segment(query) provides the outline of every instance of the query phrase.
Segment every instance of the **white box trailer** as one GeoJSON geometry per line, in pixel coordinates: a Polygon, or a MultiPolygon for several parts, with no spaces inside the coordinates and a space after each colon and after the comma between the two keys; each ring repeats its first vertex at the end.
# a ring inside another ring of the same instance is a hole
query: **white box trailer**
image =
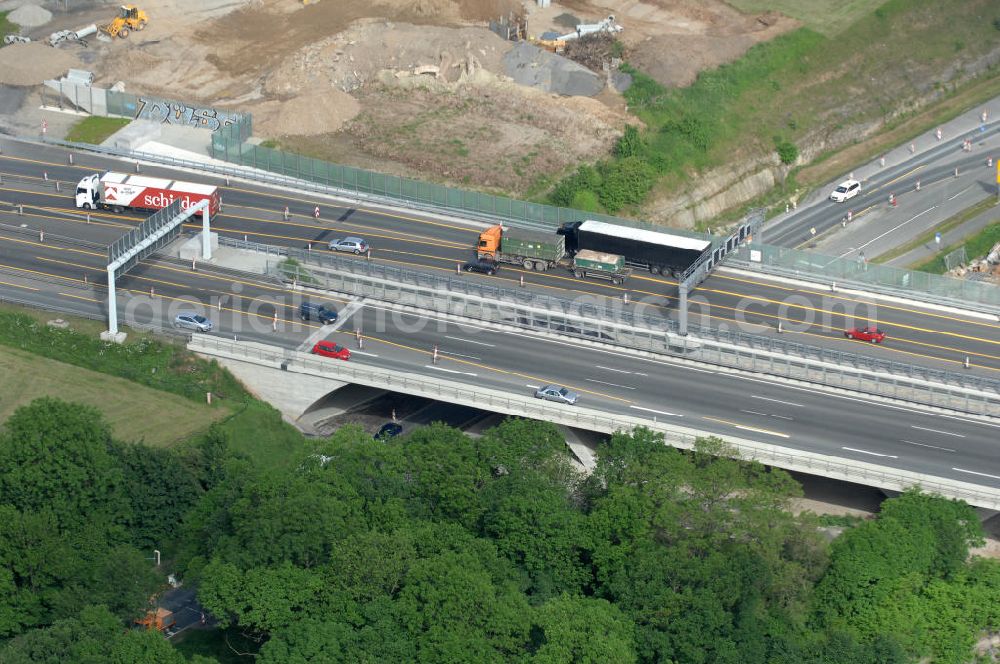
{"type": "Polygon", "coordinates": [[[79,182],[76,192],[76,207],[86,209],[109,209],[116,212],[127,210],[154,211],[164,208],[179,199],[184,210],[204,200],[209,200],[209,217],[214,217],[222,208],[221,195],[217,186],[130,174],[107,172],[102,175],[95,174],[85,177],[79,182]]]}

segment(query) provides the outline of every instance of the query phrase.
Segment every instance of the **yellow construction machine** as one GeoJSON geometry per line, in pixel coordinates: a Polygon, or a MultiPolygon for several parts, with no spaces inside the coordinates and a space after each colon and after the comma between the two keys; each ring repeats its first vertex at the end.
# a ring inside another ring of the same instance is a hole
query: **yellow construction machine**
{"type": "Polygon", "coordinates": [[[118,15],[107,25],[101,27],[102,31],[113,37],[126,38],[131,30],[140,31],[144,29],[148,22],[148,15],[143,10],[139,9],[134,5],[129,4],[121,6],[118,15]]]}

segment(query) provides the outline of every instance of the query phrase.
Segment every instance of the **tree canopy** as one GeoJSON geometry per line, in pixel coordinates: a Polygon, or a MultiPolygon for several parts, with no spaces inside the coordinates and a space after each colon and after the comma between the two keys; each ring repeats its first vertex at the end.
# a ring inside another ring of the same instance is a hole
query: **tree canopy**
{"type": "Polygon", "coordinates": [[[588,475],[574,467],[555,425],[511,419],[475,438],[439,424],[376,443],[360,428],[345,426],[329,439],[303,442],[296,455],[278,469],[233,454],[228,435],[217,427],[177,450],[157,450],[112,439],[106,423],[91,409],[45,398],[17,411],[0,434],[0,640],[0,662],[184,662],[162,635],[125,629],[164,580],[148,558],[152,547],[173,551],[173,567],[227,634],[240,634],[261,663],[362,662],[600,662],[896,664],[928,655],[941,662],[966,662],[978,633],[1000,624],[1000,565],[968,555],[984,536],[975,514],[967,505],[911,491],[886,501],[878,517],[851,527],[830,543],[821,534],[817,517],[789,509],[800,488],[786,472],[739,460],[719,439],[700,440],[693,452],[674,450],[648,429],[612,435],[598,450],[598,466],[588,475]]]}

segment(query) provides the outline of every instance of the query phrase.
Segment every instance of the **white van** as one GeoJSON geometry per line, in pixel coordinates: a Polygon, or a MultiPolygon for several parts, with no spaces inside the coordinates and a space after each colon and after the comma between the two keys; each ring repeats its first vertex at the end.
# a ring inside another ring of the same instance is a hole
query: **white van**
{"type": "Polygon", "coordinates": [[[830,200],[837,202],[843,202],[857,196],[861,191],[861,184],[858,180],[849,179],[838,185],[830,195],[830,200]]]}

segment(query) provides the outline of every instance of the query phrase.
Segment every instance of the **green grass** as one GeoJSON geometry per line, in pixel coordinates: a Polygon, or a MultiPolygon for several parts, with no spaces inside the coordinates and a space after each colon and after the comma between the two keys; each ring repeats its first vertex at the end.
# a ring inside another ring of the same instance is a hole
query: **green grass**
{"type": "Polygon", "coordinates": [[[768,11],[777,11],[785,15],[800,20],[805,26],[831,37],[844,30],[853,23],[879,6],[881,2],[869,0],[729,0],[729,4],[746,13],[760,13],[768,11]]]}
{"type": "Polygon", "coordinates": [[[111,425],[117,439],[132,442],[141,441],[154,446],[170,445],[206,429],[214,421],[226,415],[228,411],[194,403],[182,397],[139,385],[130,381],[5,347],[0,347],[0,422],[5,421],[15,409],[45,395],[97,407],[111,425]]]}
{"type": "Polygon", "coordinates": [[[99,144],[130,123],[130,119],[91,116],[81,120],[71,127],[66,139],[68,141],[93,144],[99,144]]]}
{"type": "Polygon", "coordinates": [[[213,392],[213,407],[219,407],[223,403],[239,404],[249,396],[246,390],[233,376],[214,361],[207,361],[186,350],[183,345],[157,339],[148,335],[130,335],[128,344],[118,344],[101,341],[94,331],[95,322],[62,316],[71,326],[65,330],[46,325],[44,321],[57,316],[40,312],[22,313],[12,307],[0,307],[0,346],[10,347],[101,373],[117,376],[149,387],[178,395],[200,404],[204,402],[206,392],[213,392]]]}
{"type": "Polygon", "coordinates": [[[964,245],[966,249],[966,254],[970,260],[985,256],[994,244],[1000,241],[1000,222],[996,222],[962,242],[943,248],[935,258],[915,266],[911,269],[938,274],[942,274],[947,270],[944,261],[944,256],[964,245]]]}
{"type": "MultiPolygon", "coordinates": [[[[990,0],[890,0],[862,5],[852,0],[842,9],[825,0],[795,0],[782,0],[783,4],[806,20],[806,26],[752,47],[742,58],[701,74],[691,86],[669,90],[642,73],[635,73],[632,87],[624,93],[630,109],[645,125],[639,145],[631,143],[627,154],[637,156],[653,168],[657,179],[652,191],[655,199],[671,198],[689,186],[699,172],[775,152],[777,146],[814,148],[817,141],[858,132],[864,126],[879,125],[891,130],[917,116],[924,122],[964,110],[950,107],[948,100],[970,89],[977,93],[964,100],[966,109],[984,99],[1000,84],[1000,68],[986,68],[974,79],[941,81],[941,72],[949,70],[958,78],[964,68],[956,63],[981,59],[994,49],[999,34],[991,21],[1000,11],[990,0]],[[934,93],[941,107],[930,114],[925,106],[914,110],[914,100],[929,102],[934,93]],[[834,12],[826,22],[818,18],[830,11],[834,12]]],[[[556,186],[549,200],[564,205],[580,187],[556,186]]],[[[608,211],[607,182],[598,182],[593,190],[608,211]]],[[[746,0],[741,8],[764,8],[764,1],[746,0]]],[[[837,166],[843,173],[855,162],[837,166]]],[[[811,182],[803,171],[799,183],[811,182]]],[[[837,158],[825,156],[832,167],[837,158]]]]}
{"type": "Polygon", "coordinates": [[[4,11],[6,12],[0,12],[0,46],[2,46],[2,41],[4,37],[10,34],[17,34],[19,30],[18,26],[9,21],[7,17],[10,12],[4,11]]]}
{"type": "Polygon", "coordinates": [[[879,256],[871,261],[875,263],[885,263],[914,249],[928,243],[934,239],[935,234],[939,232],[943,234],[985,211],[997,205],[996,198],[990,197],[964,210],[924,233],[909,242],[903,244],[886,253],[879,256]]]}
{"type": "Polygon", "coordinates": [[[253,460],[256,466],[266,468],[278,468],[286,465],[305,449],[306,440],[300,432],[282,419],[280,412],[265,402],[250,399],[240,411],[234,414],[220,425],[229,435],[233,451],[243,454],[253,460]]]}

